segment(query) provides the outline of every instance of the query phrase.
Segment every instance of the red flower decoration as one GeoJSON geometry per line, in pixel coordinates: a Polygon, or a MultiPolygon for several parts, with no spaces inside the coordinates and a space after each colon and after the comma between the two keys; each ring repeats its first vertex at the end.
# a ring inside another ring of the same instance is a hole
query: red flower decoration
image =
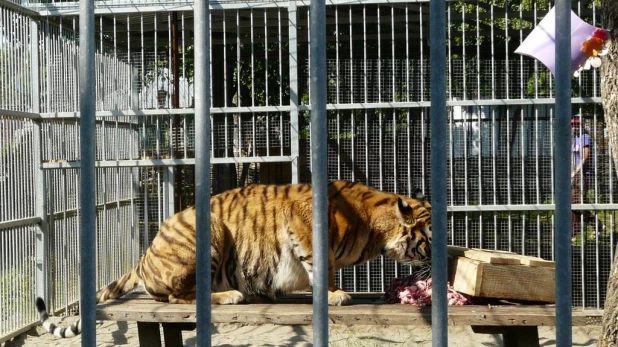
{"type": "Polygon", "coordinates": [[[597,56],[599,51],[603,49],[603,40],[597,37],[592,37],[583,43],[581,51],[585,53],[587,57],[590,57],[597,56]]]}
{"type": "Polygon", "coordinates": [[[599,39],[603,41],[606,41],[608,37],[608,33],[606,30],[602,29],[596,29],[592,35],[592,37],[598,38],[599,39]]]}

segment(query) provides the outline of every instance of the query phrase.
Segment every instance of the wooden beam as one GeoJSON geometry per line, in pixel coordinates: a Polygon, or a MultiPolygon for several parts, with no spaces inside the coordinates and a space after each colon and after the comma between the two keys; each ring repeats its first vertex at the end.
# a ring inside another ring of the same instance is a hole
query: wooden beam
{"type": "MultiPolygon", "coordinates": [[[[494,306],[467,305],[449,307],[448,318],[449,325],[510,326],[551,326],[555,324],[555,307],[542,305],[494,306]]],[[[97,306],[96,317],[100,320],[177,323],[194,323],[196,319],[196,305],[173,304],[157,302],[143,294],[135,293],[97,306]]],[[[235,305],[212,305],[213,323],[276,324],[285,325],[312,325],[312,305],[301,299],[300,303],[286,303],[235,305]]],[[[329,307],[330,324],[399,325],[412,325],[431,326],[431,308],[396,304],[367,304],[363,303],[340,307],[329,307]]],[[[573,326],[586,325],[586,318],[583,312],[574,310],[573,315],[573,326]]]]}

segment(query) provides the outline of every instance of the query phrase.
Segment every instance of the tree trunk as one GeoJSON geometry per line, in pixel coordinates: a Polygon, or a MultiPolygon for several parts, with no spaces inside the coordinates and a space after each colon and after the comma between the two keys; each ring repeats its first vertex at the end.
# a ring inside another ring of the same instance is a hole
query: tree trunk
{"type": "MultiPolygon", "coordinates": [[[[601,6],[602,26],[610,31],[609,39],[606,43],[609,53],[602,58],[601,75],[601,92],[603,103],[604,114],[609,137],[609,149],[617,171],[618,173],[618,51],[618,17],[618,6],[616,6],[616,0],[601,0],[601,6]]],[[[603,332],[599,339],[598,346],[618,346],[618,253],[617,251],[608,281],[606,299],[604,307],[603,323],[603,332]]]]}

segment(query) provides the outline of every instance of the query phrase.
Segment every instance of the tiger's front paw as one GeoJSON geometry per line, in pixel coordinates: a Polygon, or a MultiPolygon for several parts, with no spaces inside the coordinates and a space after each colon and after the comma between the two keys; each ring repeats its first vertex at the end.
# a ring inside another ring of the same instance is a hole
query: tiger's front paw
{"type": "Polygon", "coordinates": [[[328,294],[328,304],[332,306],[341,306],[349,304],[351,301],[351,296],[349,295],[344,291],[340,289],[336,289],[335,291],[329,291],[328,294]]]}
{"type": "Polygon", "coordinates": [[[211,303],[221,305],[231,305],[240,303],[244,302],[245,298],[241,292],[235,290],[231,290],[231,291],[211,293],[211,303]]]}

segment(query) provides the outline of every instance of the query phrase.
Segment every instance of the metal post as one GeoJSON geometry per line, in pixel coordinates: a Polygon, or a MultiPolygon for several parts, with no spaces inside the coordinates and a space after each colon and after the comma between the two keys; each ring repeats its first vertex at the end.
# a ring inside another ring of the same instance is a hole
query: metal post
{"type": "MultiPolygon", "coordinates": [[[[171,34],[171,44],[173,80],[173,91],[171,97],[172,108],[176,109],[180,108],[179,98],[180,94],[180,72],[178,52],[179,43],[178,42],[178,13],[172,13],[171,34]]],[[[171,197],[175,207],[169,212],[176,213],[182,209],[182,187],[183,183],[182,174],[182,165],[176,165],[172,171],[172,180],[174,189],[171,197]]],[[[177,159],[182,157],[182,153],[180,150],[180,115],[174,114],[172,117],[172,139],[173,137],[172,152],[173,158],[177,159]]]]}
{"type": "Polygon", "coordinates": [[[163,201],[163,218],[165,219],[174,214],[178,211],[177,208],[180,207],[176,205],[177,201],[175,197],[177,195],[181,192],[176,190],[177,186],[177,179],[176,174],[178,166],[169,166],[164,168],[163,169],[163,201]]]}
{"type": "MultiPolygon", "coordinates": [[[[44,298],[45,302],[50,302],[49,290],[50,286],[49,266],[49,230],[47,222],[47,209],[45,176],[44,171],[41,167],[42,161],[42,132],[40,119],[33,122],[34,126],[33,142],[33,162],[35,170],[35,188],[36,208],[35,215],[41,218],[36,235],[36,286],[37,296],[44,298]]],[[[39,76],[39,42],[38,38],[39,32],[38,21],[32,20],[30,27],[31,81],[32,101],[31,112],[40,113],[40,106],[39,97],[40,93],[39,76]]]]}
{"type": "Polygon", "coordinates": [[[195,165],[196,222],[197,238],[196,256],[197,266],[196,270],[197,294],[197,346],[211,346],[211,278],[210,271],[211,267],[210,197],[210,105],[210,35],[209,0],[204,1],[196,1],[194,10],[195,20],[194,28],[195,50],[195,139],[196,158],[195,165]]]}
{"type": "Polygon", "coordinates": [[[448,333],[447,320],[448,308],[446,295],[447,281],[447,179],[447,149],[446,145],[447,133],[446,84],[446,20],[445,16],[446,8],[446,0],[430,0],[430,11],[431,99],[431,170],[432,238],[432,278],[433,284],[432,307],[432,346],[448,346],[448,333]]]}
{"type": "Polygon", "coordinates": [[[324,0],[310,0],[310,88],[311,122],[311,153],[313,196],[312,204],[313,214],[313,279],[313,338],[314,346],[328,346],[328,225],[327,202],[327,129],[326,96],[325,4],[324,0]]]}
{"type": "Polygon", "coordinates": [[[80,182],[80,207],[81,211],[80,228],[80,305],[82,328],[82,338],[81,343],[83,347],[96,346],[95,316],[96,268],[95,264],[96,246],[95,156],[96,135],[95,130],[95,123],[96,81],[93,75],[95,69],[94,0],[80,0],[80,53],[79,57],[80,95],[80,139],[81,159],[80,182]]]}
{"type": "Polygon", "coordinates": [[[292,183],[299,183],[299,172],[298,168],[299,162],[299,122],[298,118],[299,114],[298,107],[299,98],[298,91],[298,73],[297,32],[297,5],[295,0],[291,0],[288,6],[288,13],[289,27],[288,31],[289,41],[289,66],[290,100],[290,144],[291,150],[290,154],[292,158],[291,166],[292,176],[292,183]]]}
{"type": "MultiPolygon", "coordinates": [[[[556,225],[555,229],[556,259],[556,341],[558,347],[572,346],[572,301],[571,272],[572,268],[571,259],[571,190],[570,179],[571,167],[570,160],[557,160],[555,165],[556,207],[556,225]]],[[[571,0],[558,0],[555,5],[556,9],[556,111],[555,134],[555,146],[556,158],[570,158],[571,132],[570,121],[571,109],[571,0]]]]}

